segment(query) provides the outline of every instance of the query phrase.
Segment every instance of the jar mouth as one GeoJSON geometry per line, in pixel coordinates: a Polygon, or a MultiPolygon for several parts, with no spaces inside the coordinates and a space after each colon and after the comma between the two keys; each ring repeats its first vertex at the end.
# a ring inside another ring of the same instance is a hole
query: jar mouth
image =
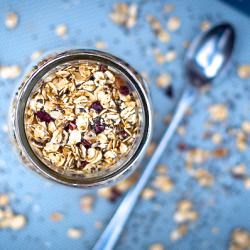
{"type": "Polygon", "coordinates": [[[138,79],[139,75],[129,64],[114,56],[104,52],[92,50],[77,49],[79,50],[70,50],[57,54],[46,57],[47,61],[43,61],[35,67],[34,71],[25,83],[21,93],[17,101],[16,112],[15,116],[16,120],[17,139],[29,159],[35,167],[35,170],[41,173],[49,178],[61,183],[73,186],[78,186],[89,187],[107,183],[125,174],[127,170],[131,169],[138,159],[143,151],[144,151],[149,139],[151,131],[151,121],[150,104],[145,90],[138,79]],[[123,165],[106,171],[97,172],[97,174],[84,176],[80,174],[71,174],[69,175],[63,174],[54,170],[43,162],[36,154],[31,147],[26,135],[24,117],[27,102],[34,88],[45,75],[55,68],[63,64],[81,60],[86,61],[91,61],[106,64],[118,71],[128,79],[129,83],[133,86],[140,99],[143,117],[142,120],[143,124],[134,153],[132,155],[128,155],[128,158],[123,165]]]}

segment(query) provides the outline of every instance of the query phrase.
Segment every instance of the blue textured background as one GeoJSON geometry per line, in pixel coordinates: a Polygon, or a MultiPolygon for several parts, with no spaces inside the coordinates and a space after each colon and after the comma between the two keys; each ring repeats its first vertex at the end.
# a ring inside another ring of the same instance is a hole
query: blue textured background
{"type": "MultiPolygon", "coordinates": [[[[229,169],[239,162],[249,165],[250,159],[248,151],[240,153],[235,149],[234,140],[225,133],[228,127],[240,127],[242,120],[250,119],[250,80],[241,81],[236,75],[236,64],[249,62],[250,37],[249,26],[249,19],[223,3],[216,1],[182,0],[172,1],[176,7],[174,14],[181,18],[182,24],[181,29],[172,35],[172,40],[168,46],[157,41],[145,19],[148,14],[156,15],[163,22],[167,19],[161,8],[166,1],[139,1],[139,16],[136,26],[128,33],[110,21],[108,15],[115,1],[80,1],[76,0],[34,1],[0,1],[0,64],[5,65],[19,64],[24,70],[27,65],[31,54],[36,50],[50,50],[61,47],[69,47],[94,48],[96,40],[104,40],[108,45],[108,51],[121,57],[129,62],[140,71],[147,71],[150,76],[150,84],[155,112],[155,132],[153,136],[155,141],[159,140],[164,129],[163,118],[172,111],[184,85],[185,81],[182,76],[184,49],[182,45],[184,40],[190,40],[198,33],[201,21],[206,20],[216,23],[222,20],[228,20],[235,25],[237,33],[237,43],[232,67],[227,76],[219,79],[210,92],[202,96],[194,105],[192,115],[185,122],[188,132],[183,139],[176,135],[160,161],[169,165],[169,174],[175,181],[174,191],[167,193],[158,193],[152,201],[140,201],[135,210],[117,247],[121,250],[135,249],[136,250],[145,249],[154,242],[161,242],[167,249],[218,250],[227,249],[231,230],[236,227],[243,227],[250,230],[250,192],[244,189],[242,183],[233,179],[229,173],[229,169]],[[194,179],[188,176],[183,166],[184,162],[182,153],[176,151],[176,146],[181,140],[196,147],[210,149],[215,147],[212,143],[203,139],[205,129],[203,125],[210,118],[207,109],[208,105],[219,102],[227,104],[230,108],[229,120],[212,128],[223,135],[223,142],[230,152],[229,157],[208,161],[204,166],[215,175],[215,184],[209,189],[201,188],[194,179]],[[192,200],[201,217],[192,225],[188,234],[177,242],[171,242],[169,238],[170,232],[176,227],[172,217],[177,201],[185,197],[192,200]],[[153,57],[151,47],[155,43],[163,50],[174,46],[179,57],[173,63],[165,65],[156,64],[153,57]],[[162,90],[155,86],[155,76],[166,69],[174,75],[174,98],[167,98],[162,90]],[[10,11],[18,12],[20,23],[15,30],[9,31],[4,27],[5,14],[10,11]],[[55,36],[54,27],[65,22],[69,30],[67,39],[55,36]],[[219,227],[219,233],[214,235],[211,231],[213,227],[219,227]]],[[[120,202],[111,203],[102,198],[97,198],[93,211],[89,214],[84,214],[79,208],[79,200],[82,195],[88,193],[95,195],[96,191],[87,191],[69,188],[48,182],[21,166],[13,152],[6,133],[0,130],[0,192],[7,192],[11,193],[13,207],[17,213],[24,213],[28,219],[28,224],[23,230],[16,232],[0,229],[0,249],[18,249],[22,250],[37,249],[90,249],[102,231],[95,229],[94,223],[99,220],[106,224],[120,202]],[[71,240],[66,234],[69,227],[82,227],[85,233],[80,240],[71,240]],[[48,217],[52,211],[61,211],[65,216],[64,220],[58,223],[52,222],[48,217]]],[[[0,127],[4,127],[11,96],[17,83],[13,80],[0,80],[0,127]]]]}

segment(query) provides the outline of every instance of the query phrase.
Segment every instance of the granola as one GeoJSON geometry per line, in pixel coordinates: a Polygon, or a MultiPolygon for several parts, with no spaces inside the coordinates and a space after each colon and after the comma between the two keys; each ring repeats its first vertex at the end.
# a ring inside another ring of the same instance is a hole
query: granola
{"type": "Polygon", "coordinates": [[[138,104],[135,98],[135,95],[124,78],[108,66],[97,63],[85,61],[62,65],[53,71],[48,73],[37,85],[34,89],[26,106],[25,117],[25,128],[28,140],[33,150],[42,161],[55,171],[62,173],[74,173],[86,175],[109,169],[129,154],[135,143],[139,130],[139,125],[138,104]]]}

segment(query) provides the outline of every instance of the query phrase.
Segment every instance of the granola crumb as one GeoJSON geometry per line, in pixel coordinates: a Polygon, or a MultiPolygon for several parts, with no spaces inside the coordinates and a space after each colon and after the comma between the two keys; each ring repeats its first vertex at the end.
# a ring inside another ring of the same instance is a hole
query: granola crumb
{"type": "Polygon", "coordinates": [[[0,65],[0,78],[5,79],[15,79],[19,76],[21,72],[21,68],[18,66],[17,65],[7,66],[0,65]]]}
{"type": "Polygon", "coordinates": [[[243,79],[247,79],[250,78],[250,64],[241,64],[243,65],[239,65],[237,69],[237,73],[239,78],[243,79]]]}
{"type": "Polygon", "coordinates": [[[171,192],[174,186],[174,184],[172,180],[168,176],[164,175],[159,175],[155,177],[153,181],[153,186],[159,190],[163,192],[171,192]]]}
{"type": "Polygon", "coordinates": [[[141,196],[142,198],[142,199],[146,200],[150,200],[155,197],[155,191],[153,189],[149,188],[145,188],[142,192],[141,196]]]}
{"type": "Polygon", "coordinates": [[[222,140],[222,138],[220,134],[218,133],[214,133],[211,138],[212,142],[215,144],[220,144],[222,140]]]}
{"type": "Polygon", "coordinates": [[[55,221],[53,222],[58,222],[63,220],[64,216],[62,213],[58,212],[54,212],[50,214],[50,220],[55,221]]]}
{"type": "Polygon", "coordinates": [[[0,207],[3,206],[7,206],[9,203],[9,196],[7,194],[1,193],[0,194],[0,207]]]}
{"type": "Polygon", "coordinates": [[[81,238],[83,233],[82,229],[76,228],[69,228],[67,232],[68,237],[72,239],[77,239],[81,238]]]}
{"type": "Polygon", "coordinates": [[[17,14],[13,12],[9,12],[11,13],[7,13],[5,21],[5,26],[9,29],[13,29],[17,27],[19,20],[19,18],[17,14]]]}
{"type": "Polygon", "coordinates": [[[155,244],[151,244],[148,249],[149,250],[166,250],[163,245],[164,244],[158,243],[153,243],[155,244]]]}
{"type": "Polygon", "coordinates": [[[80,200],[80,204],[81,210],[87,213],[91,212],[93,210],[94,198],[92,195],[84,195],[86,196],[82,196],[80,200]]]}
{"type": "Polygon", "coordinates": [[[243,164],[239,164],[231,168],[231,173],[234,177],[239,178],[244,178],[242,177],[246,176],[247,172],[247,169],[245,165],[243,164]]]}
{"type": "Polygon", "coordinates": [[[201,168],[196,170],[194,176],[200,185],[204,187],[208,187],[212,186],[214,182],[214,178],[212,174],[207,170],[205,169],[201,169],[201,168]]]}
{"type": "Polygon", "coordinates": [[[26,220],[25,216],[21,215],[16,215],[14,216],[13,216],[10,222],[10,228],[13,230],[19,230],[23,228],[26,224],[26,220]]]}
{"type": "Polygon", "coordinates": [[[95,224],[95,228],[100,230],[101,229],[103,228],[103,223],[100,221],[96,221],[95,224]]]}
{"type": "Polygon", "coordinates": [[[245,121],[241,124],[243,125],[241,126],[243,131],[248,134],[250,134],[250,121],[245,121]]]}
{"type": "Polygon", "coordinates": [[[64,37],[66,36],[68,32],[68,28],[66,24],[60,24],[56,26],[55,31],[55,32],[58,37],[64,37]]]}
{"type": "Polygon", "coordinates": [[[173,17],[170,17],[167,23],[167,27],[169,31],[173,32],[178,30],[180,28],[181,24],[180,18],[176,16],[171,16],[173,17]]]}

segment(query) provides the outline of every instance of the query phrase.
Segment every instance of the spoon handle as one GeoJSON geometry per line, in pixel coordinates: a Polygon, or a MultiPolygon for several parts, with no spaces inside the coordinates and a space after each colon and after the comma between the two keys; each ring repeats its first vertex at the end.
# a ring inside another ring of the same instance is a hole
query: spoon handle
{"type": "Polygon", "coordinates": [[[104,231],[92,250],[109,250],[113,249],[136,203],[143,189],[147,183],[158,161],[165,149],[169,142],[171,137],[182,119],[187,109],[191,104],[195,98],[197,90],[189,87],[184,92],[180,100],[178,105],[174,116],[169,126],[166,130],[159,144],[150,160],[142,174],[140,178],[137,182],[134,187],[132,187],[123,200],[104,231]]]}

